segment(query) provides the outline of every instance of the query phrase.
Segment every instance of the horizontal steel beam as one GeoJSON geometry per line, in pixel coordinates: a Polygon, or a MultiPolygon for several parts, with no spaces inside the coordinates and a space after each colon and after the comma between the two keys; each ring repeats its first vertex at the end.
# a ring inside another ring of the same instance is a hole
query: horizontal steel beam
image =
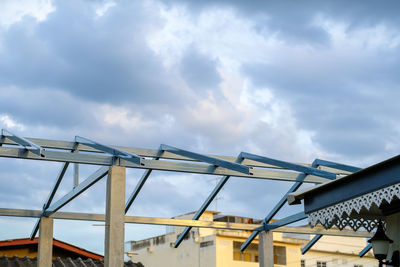
{"type": "MultiPolygon", "coordinates": [[[[24,138],[44,148],[66,150],[71,150],[74,148],[75,142],[55,140],[44,139],[36,138],[24,138]]],[[[121,146],[111,146],[111,147],[128,152],[138,155],[142,157],[149,157],[153,158],[157,157],[159,149],[150,149],[136,148],[121,146]]],[[[242,164],[249,166],[267,168],[280,169],[282,168],[269,164],[267,164],[247,159],[244,159],[242,164]]],[[[186,157],[165,151],[160,158],[166,159],[179,160],[192,161],[196,161],[196,160],[186,157]]],[[[206,156],[222,159],[228,161],[235,162],[236,158],[232,156],[210,155],[206,156]]],[[[84,145],[79,146],[79,151],[90,152],[102,152],[95,149],[84,145]]],[[[6,137],[2,140],[2,144],[15,145],[16,143],[6,137]]],[[[328,170],[337,174],[347,174],[347,172],[343,172],[343,170],[331,168],[328,170]]],[[[300,163],[295,164],[306,166],[311,166],[310,164],[300,163]]]]}
{"type": "Polygon", "coordinates": [[[104,166],[100,168],[86,179],[59,200],[46,209],[43,213],[43,216],[47,216],[46,217],[55,212],[64,206],[71,201],[90,187],[106,175],[108,174],[109,168],[104,166]]]}
{"type": "MultiPolygon", "coordinates": [[[[236,223],[216,222],[193,220],[188,220],[152,217],[132,216],[125,216],[125,222],[128,223],[142,224],[163,225],[180,226],[182,227],[187,226],[205,228],[211,228],[233,230],[243,230],[247,231],[252,230],[261,226],[260,224],[244,224],[236,223]]],[[[323,228],[293,227],[284,226],[271,230],[273,232],[297,233],[300,234],[320,234],[336,236],[342,236],[361,237],[365,238],[373,235],[365,231],[354,232],[353,230],[339,230],[331,229],[327,230],[323,228]]],[[[48,216],[55,219],[91,221],[105,221],[105,215],[102,214],[67,212],[56,212],[48,216]]],[[[0,208],[0,216],[21,217],[40,218],[42,211],[40,210],[12,209],[0,208]]]]}
{"type": "Polygon", "coordinates": [[[308,217],[307,216],[304,212],[300,212],[295,214],[284,218],[271,223],[270,223],[263,225],[263,229],[266,231],[267,231],[283,226],[299,221],[304,219],[308,217]]]}
{"type": "Polygon", "coordinates": [[[200,154],[188,151],[167,145],[163,144],[161,144],[160,148],[161,150],[176,154],[197,160],[214,165],[218,167],[223,167],[228,169],[233,170],[246,174],[250,174],[250,168],[247,166],[234,162],[232,162],[200,154]]]}
{"type": "MultiPolygon", "coordinates": [[[[149,159],[142,160],[143,166],[132,163],[121,158],[118,165],[125,167],[156,170],[180,172],[204,174],[215,175],[225,175],[248,178],[267,179],[289,181],[296,181],[299,173],[264,169],[252,169],[253,174],[251,175],[223,168],[216,168],[212,165],[186,162],[162,161],[148,160],[149,159]]],[[[113,156],[64,152],[45,150],[46,158],[38,157],[38,156],[28,151],[27,153],[22,149],[7,147],[0,147],[0,157],[18,158],[25,159],[40,160],[62,162],[67,162],[111,166],[114,162],[113,156]]],[[[308,175],[304,181],[304,182],[315,183],[323,183],[331,180],[313,175],[308,175]]]]}

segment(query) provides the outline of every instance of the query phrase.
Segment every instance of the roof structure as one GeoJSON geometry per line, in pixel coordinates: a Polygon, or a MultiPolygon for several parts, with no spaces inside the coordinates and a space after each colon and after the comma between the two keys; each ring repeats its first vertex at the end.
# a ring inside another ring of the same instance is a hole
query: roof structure
{"type": "MultiPolygon", "coordinates": [[[[344,177],[314,187],[309,189],[289,194],[288,199],[289,204],[300,204],[302,199],[304,202],[304,210],[308,217],[309,223],[312,226],[319,224],[323,225],[326,229],[336,226],[340,229],[349,226],[355,230],[363,228],[370,232],[375,228],[380,220],[384,221],[386,217],[400,211],[400,155],[394,157],[344,177]]],[[[361,257],[371,249],[370,243],[364,250],[359,253],[361,257]]]]}
{"type": "MultiPolygon", "coordinates": [[[[98,260],[75,258],[77,259],[67,258],[63,259],[57,258],[52,261],[52,267],[78,267],[76,266],[83,267],[104,267],[104,261],[99,259],[98,260]]],[[[0,259],[0,267],[37,267],[37,258],[30,258],[26,257],[22,258],[18,257],[10,257],[2,256],[0,259]]],[[[140,263],[133,263],[132,261],[124,262],[124,267],[145,267],[140,263]]]]}
{"type": "Polygon", "coordinates": [[[310,224],[314,226],[319,223],[323,225],[326,229],[335,225],[341,229],[348,225],[355,230],[361,227],[363,227],[370,231],[375,227],[377,220],[381,219],[385,216],[400,211],[400,156],[396,156],[347,176],[314,187],[310,189],[297,192],[288,195],[288,200],[289,204],[299,204],[301,200],[304,200],[304,209],[309,218],[310,224]]]}
{"type": "MultiPolygon", "coordinates": [[[[241,151],[237,157],[200,154],[171,146],[163,144],[157,149],[145,149],[105,145],[84,137],[76,136],[73,142],[21,137],[3,129],[0,139],[0,157],[60,162],[64,163],[44,203],[42,211],[0,208],[0,215],[9,216],[36,217],[38,220],[32,231],[31,238],[36,236],[42,218],[72,219],[105,221],[108,217],[101,214],[73,213],[59,212],[59,210],[94,184],[107,175],[111,176],[111,167],[118,166],[124,168],[135,168],[144,170],[143,174],[136,187],[126,200],[125,207],[125,215],[133,203],[153,170],[192,173],[221,176],[219,182],[200,207],[191,220],[129,216],[125,216],[121,223],[141,223],[167,225],[187,226],[175,242],[174,247],[178,247],[192,227],[206,227],[226,229],[253,230],[252,234],[241,248],[242,252],[261,231],[275,231],[287,225],[306,218],[306,214],[301,212],[273,222],[271,220],[286,203],[288,194],[295,192],[303,183],[322,184],[360,170],[356,167],[319,159],[315,159],[311,164],[293,163],[270,158],[241,151]],[[220,222],[203,222],[197,221],[231,177],[238,177],[248,179],[266,179],[293,182],[292,186],[275,205],[259,226],[248,224],[243,224],[220,222]],[[71,191],[57,201],[53,202],[54,197],[67,169],[70,164],[75,164],[77,170],[78,164],[89,164],[101,166],[98,170],[80,183],[78,174],[75,170],[75,186],[71,191]]],[[[318,230],[309,229],[309,233],[318,234],[318,230]]],[[[105,209],[112,212],[110,207],[105,209]]]]}
{"type": "MultiPolygon", "coordinates": [[[[84,249],[67,243],[53,238],[53,246],[73,253],[83,258],[88,258],[96,260],[99,259],[104,260],[104,257],[102,255],[95,253],[89,251],[84,249]]],[[[0,241],[0,248],[24,246],[29,245],[37,245],[39,240],[35,237],[32,241],[30,238],[24,238],[22,239],[4,240],[0,241]]]]}

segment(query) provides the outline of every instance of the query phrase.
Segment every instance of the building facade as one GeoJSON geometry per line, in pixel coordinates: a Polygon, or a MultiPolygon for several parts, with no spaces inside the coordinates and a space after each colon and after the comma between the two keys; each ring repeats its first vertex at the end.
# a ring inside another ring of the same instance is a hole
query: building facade
{"type": "MultiPolygon", "coordinates": [[[[126,253],[134,262],[141,262],[147,267],[155,267],[159,266],[172,267],[259,267],[258,240],[257,237],[242,254],[240,248],[252,231],[219,230],[204,228],[192,228],[188,235],[178,248],[174,248],[174,243],[179,235],[183,231],[184,227],[167,227],[167,234],[138,241],[129,241],[130,251],[126,253]]],[[[301,255],[301,249],[313,236],[273,232],[274,258],[274,267],[331,267],[335,266],[354,267],[378,267],[371,253],[361,258],[357,255],[365,246],[366,240],[361,238],[325,236],[311,249],[305,255],[301,255]]],[[[235,216],[223,216],[216,212],[206,211],[200,219],[207,221],[217,221],[241,223],[261,223],[253,219],[235,216]]],[[[179,219],[191,219],[194,213],[175,217],[179,219]]]]}

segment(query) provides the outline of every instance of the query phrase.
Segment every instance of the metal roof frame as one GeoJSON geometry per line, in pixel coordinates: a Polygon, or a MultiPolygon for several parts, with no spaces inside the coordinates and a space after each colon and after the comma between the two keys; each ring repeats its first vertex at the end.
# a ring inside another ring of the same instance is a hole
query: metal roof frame
{"type": "MultiPolygon", "coordinates": [[[[131,206],[153,170],[193,173],[212,175],[223,175],[219,182],[198,210],[192,220],[181,220],[161,218],[152,218],[125,216],[125,222],[187,226],[173,245],[177,248],[191,227],[205,227],[231,229],[254,230],[251,235],[241,248],[242,251],[251,243],[260,231],[280,231],[277,229],[285,229],[292,232],[286,225],[306,218],[304,213],[295,214],[274,222],[270,224],[271,219],[283,207],[289,194],[294,192],[304,183],[324,184],[334,179],[339,175],[347,175],[360,169],[355,167],[333,162],[317,159],[310,165],[306,164],[297,164],[269,158],[245,152],[241,152],[237,158],[231,157],[211,155],[205,155],[162,144],[157,150],[112,146],[105,145],[77,135],[73,142],[20,137],[2,129],[0,143],[0,157],[50,161],[62,162],[64,163],[44,205],[42,211],[0,209],[0,216],[11,216],[34,217],[38,218],[31,235],[31,240],[36,236],[41,217],[66,218],[83,218],[87,220],[104,220],[104,215],[84,214],[75,213],[69,217],[63,213],[57,211],[102,178],[107,175],[109,166],[117,166],[144,169],[144,173],[126,202],[125,207],[125,215],[131,206]],[[278,180],[294,182],[292,186],[265,218],[261,226],[252,225],[246,226],[237,226],[231,223],[197,221],[232,175],[243,178],[278,180]],[[75,187],[63,197],[52,205],[52,201],[70,163],[98,165],[102,166],[85,180],[80,183],[75,182],[75,187]]],[[[309,229],[308,233],[320,234],[329,234],[335,230],[309,229]]],[[[346,232],[345,236],[361,236],[346,232]]],[[[311,247],[315,242],[311,241],[307,247],[311,247]]],[[[298,228],[300,232],[306,230],[298,228]]]]}

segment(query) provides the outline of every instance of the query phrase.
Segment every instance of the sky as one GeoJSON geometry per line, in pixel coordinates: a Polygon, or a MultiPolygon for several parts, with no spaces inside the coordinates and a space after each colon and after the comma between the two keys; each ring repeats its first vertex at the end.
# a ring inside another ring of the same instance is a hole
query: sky
{"type": "MultiPolygon", "coordinates": [[[[229,0],[203,1],[178,0],[130,1],[73,0],[68,1],[32,0],[1,0],[0,6],[0,127],[22,136],[72,141],[77,134],[105,144],[155,149],[162,143],[199,153],[235,156],[244,151],[286,161],[310,163],[316,158],[365,167],[399,154],[400,43],[400,1],[251,1],[229,0]]],[[[197,210],[220,177],[160,172],[154,172],[127,215],[170,217],[197,210]]],[[[41,209],[62,163],[6,159],[0,160],[0,208],[41,209]]],[[[285,182],[232,178],[209,208],[228,214],[263,218],[292,184],[285,182]]],[[[91,222],[57,221],[54,230],[54,237],[102,254],[104,247],[104,228],[91,222]]],[[[103,213],[105,205],[105,181],[102,180],[61,210],[103,213]]],[[[0,217],[0,239],[22,238],[30,235],[36,219],[0,217]]],[[[127,225],[125,240],[136,240],[164,233],[166,227],[127,225]]],[[[132,191],[143,171],[128,169],[126,195],[132,191]]],[[[56,198],[72,190],[72,168],[67,173],[56,198]]],[[[93,166],[80,166],[80,175],[82,180],[97,168],[93,166]]],[[[288,216],[300,207],[286,207],[276,217],[288,216]]]]}

